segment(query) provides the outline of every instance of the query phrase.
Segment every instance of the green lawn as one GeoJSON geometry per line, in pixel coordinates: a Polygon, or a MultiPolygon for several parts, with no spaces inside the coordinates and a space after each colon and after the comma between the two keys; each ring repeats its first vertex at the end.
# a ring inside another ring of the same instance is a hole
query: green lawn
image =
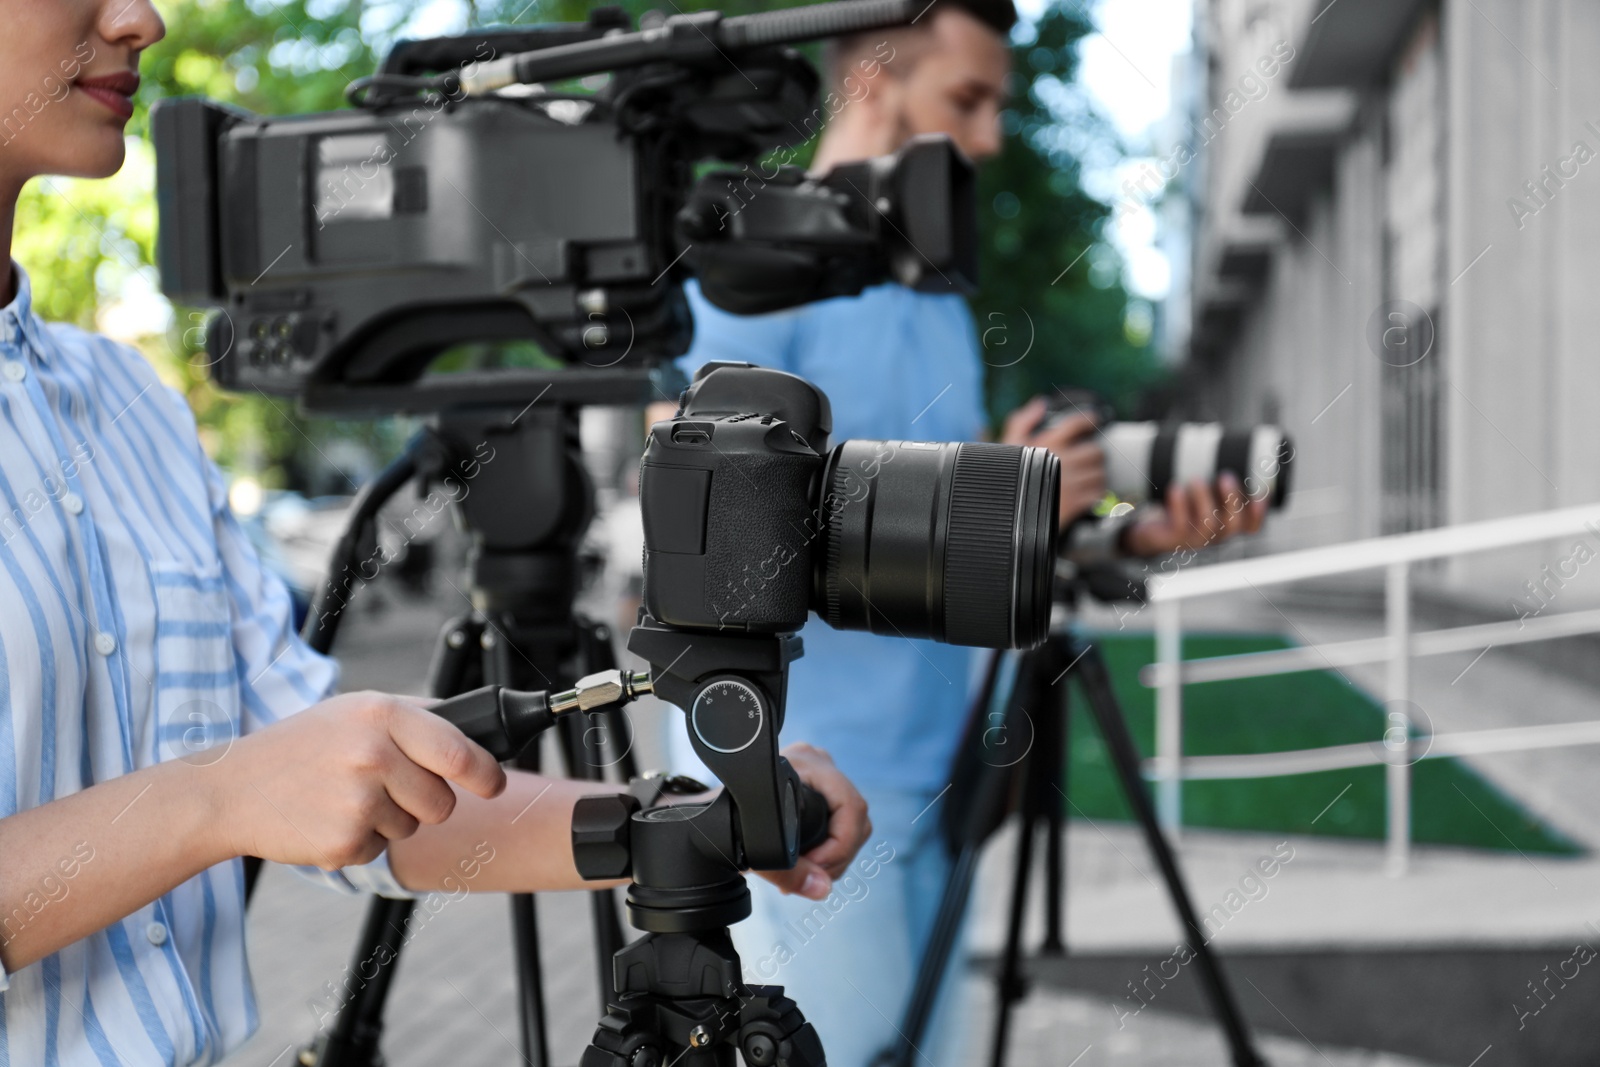
{"type": "MultiPolygon", "coordinates": [[[[1313,671],[1272,677],[1190,685],[1184,690],[1185,755],[1270,752],[1381,739],[1384,726],[1383,705],[1332,671],[1313,671]]],[[[1183,789],[1183,824],[1191,826],[1381,839],[1384,834],[1384,769],[1376,766],[1265,779],[1185,782],[1183,789]]],[[[1427,759],[1413,767],[1413,835],[1416,842],[1574,855],[1582,850],[1455,759],[1427,759]]],[[[1085,710],[1072,715],[1070,792],[1073,803],[1089,818],[1130,819],[1131,815],[1111,773],[1102,740],[1085,710]]],[[[1092,635],[1105,658],[1133,734],[1143,754],[1153,753],[1155,693],[1138,682],[1138,669],[1154,660],[1154,640],[1148,636],[1092,635]]],[[[1188,659],[1289,647],[1291,643],[1275,636],[1194,634],[1184,636],[1184,657],[1188,659]]]]}

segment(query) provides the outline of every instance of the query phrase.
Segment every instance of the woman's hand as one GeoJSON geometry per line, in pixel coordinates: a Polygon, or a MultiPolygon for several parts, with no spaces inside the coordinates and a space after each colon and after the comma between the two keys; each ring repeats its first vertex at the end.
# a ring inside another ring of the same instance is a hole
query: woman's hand
{"type": "Polygon", "coordinates": [[[798,894],[813,900],[821,900],[831,892],[833,880],[844,875],[855,856],[873,830],[865,800],[851,782],[840,772],[826,752],[804,743],[794,743],[781,750],[802,781],[824,797],[829,808],[828,839],[798,859],[795,868],[786,871],[756,872],[787,894],[798,894]]]}
{"type": "Polygon", "coordinates": [[[208,787],[218,826],[230,854],[255,856],[281,863],[332,869],[373,861],[391,841],[410,837],[421,824],[439,825],[455,810],[456,798],[449,781],[482,798],[494,798],[506,787],[506,774],[490,754],[446,721],[399,697],[359,692],[333,698],[238,741],[223,759],[197,772],[208,787]]]}

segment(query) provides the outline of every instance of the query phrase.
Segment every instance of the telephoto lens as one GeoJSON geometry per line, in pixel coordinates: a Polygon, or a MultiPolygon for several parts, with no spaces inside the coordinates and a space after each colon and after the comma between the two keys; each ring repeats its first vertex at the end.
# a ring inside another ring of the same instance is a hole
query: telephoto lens
{"type": "Polygon", "coordinates": [[[1044,640],[1049,623],[1060,488],[1060,461],[1046,450],[993,444],[851,440],[834,448],[823,474],[818,504],[825,545],[814,557],[813,608],[831,627],[992,648],[1030,648],[1044,640]]]}
{"type": "Polygon", "coordinates": [[[1045,425],[1055,424],[1077,413],[1095,417],[1104,451],[1108,492],[1121,501],[1136,504],[1163,501],[1170,486],[1200,481],[1213,485],[1224,471],[1234,473],[1251,499],[1266,500],[1273,510],[1287,503],[1294,452],[1293,443],[1281,429],[1271,424],[1236,430],[1214,423],[1115,422],[1111,407],[1089,390],[1063,390],[1051,402],[1045,425]]]}
{"type": "Polygon", "coordinates": [[[1232,472],[1251,498],[1265,499],[1273,510],[1282,507],[1288,496],[1293,453],[1291,441],[1277,426],[1264,425],[1242,430],[1229,429],[1214,423],[1184,423],[1172,425],[1145,423],[1113,423],[1102,430],[1108,489],[1120,499],[1134,504],[1163,500],[1170,485],[1184,485],[1200,480],[1212,485],[1223,472],[1232,472]]]}

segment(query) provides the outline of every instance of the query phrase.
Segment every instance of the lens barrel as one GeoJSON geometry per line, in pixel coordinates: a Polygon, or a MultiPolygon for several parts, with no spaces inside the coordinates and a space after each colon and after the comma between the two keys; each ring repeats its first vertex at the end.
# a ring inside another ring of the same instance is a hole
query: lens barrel
{"type": "Polygon", "coordinates": [[[813,609],[834,628],[993,648],[1030,648],[1046,637],[1051,609],[1060,479],[1059,461],[1047,450],[995,444],[852,440],[835,447],[824,469],[815,502],[825,544],[814,555],[813,609]]]}
{"type": "Polygon", "coordinates": [[[1199,480],[1212,485],[1223,471],[1233,472],[1250,497],[1266,500],[1273,509],[1282,508],[1288,499],[1294,454],[1293,442],[1276,426],[1265,425],[1243,430],[1231,430],[1214,423],[1161,424],[1149,423],[1110,423],[1102,433],[1106,456],[1108,489],[1120,499],[1134,504],[1164,499],[1169,486],[1199,480]]]}

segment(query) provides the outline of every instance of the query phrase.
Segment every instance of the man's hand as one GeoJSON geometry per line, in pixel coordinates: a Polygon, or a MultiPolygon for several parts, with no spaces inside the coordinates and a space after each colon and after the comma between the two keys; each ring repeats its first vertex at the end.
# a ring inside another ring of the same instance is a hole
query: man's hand
{"type": "Polygon", "coordinates": [[[758,873],[787,894],[798,894],[813,900],[823,900],[832,889],[832,882],[846,873],[849,865],[872,831],[866,803],[857,789],[837,768],[827,753],[807,744],[797,743],[785,747],[782,753],[790,762],[803,782],[824,796],[829,808],[829,836],[824,842],[800,858],[792,870],[758,873]]]}
{"type": "Polygon", "coordinates": [[[1097,426],[1093,416],[1082,412],[1067,417],[1055,426],[1041,431],[1039,427],[1047,415],[1047,405],[1043,397],[1037,397],[1009,415],[1002,430],[1001,443],[1047,448],[1061,460],[1061,477],[1060,523],[1063,528],[1098,504],[1106,495],[1105,453],[1094,435],[1097,426]]]}
{"type": "Polygon", "coordinates": [[[372,693],[340,695],[240,740],[227,755],[197,775],[209,785],[217,823],[231,853],[258,856],[275,862],[331,869],[371,862],[393,841],[411,836],[420,824],[435,825],[450,817],[457,799],[448,782],[488,800],[506,788],[506,774],[490,754],[444,720],[401,698],[372,693]]]}
{"type": "Polygon", "coordinates": [[[1213,488],[1200,480],[1186,486],[1173,485],[1168,488],[1165,509],[1153,509],[1148,516],[1138,519],[1123,533],[1122,546],[1129,555],[1146,558],[1161,556],[1183,549],[1196,550],[1220,543],[1241,533],[1256,533],[1261,527],[1267,512],[1267,501],[1247,499],[1237,476],[1224,471],[1218,483],[1222,499],[1220,506],[1213,488]]]}

